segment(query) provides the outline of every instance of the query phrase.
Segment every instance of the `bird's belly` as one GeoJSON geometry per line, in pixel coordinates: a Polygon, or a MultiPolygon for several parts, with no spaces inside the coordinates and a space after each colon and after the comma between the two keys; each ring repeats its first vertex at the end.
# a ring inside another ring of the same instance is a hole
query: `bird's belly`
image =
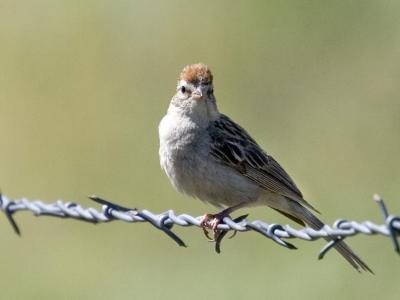
{"type": "Polygon", "coordinates": [[[183,156],[172,159],[166,163],[166,172],[172,183],[177,190],[191,196],[195,197],[219,207],[226,207],[236,205],[243,202],[248,202],[250,207],[259,197],[261,191],[260,187],[236,171],[217,162],[207,153],[198,153],[193,157],[187,157],[183,156]]]}
{"type": "Polygon", "coordinates": [[[211,161],[203,170],[201,178],[198,179],[202,181],[202,188],[196,191],[196,196],[200,199],[208,202],[216,206],[220,206],[227,207],[236,205],[245,202],[251,205],[258,199],[260,192],[260,188],[254,183],[234,170],[223,165],[214,166],[218,163],[212,161],[211,157],[211,161]]]}

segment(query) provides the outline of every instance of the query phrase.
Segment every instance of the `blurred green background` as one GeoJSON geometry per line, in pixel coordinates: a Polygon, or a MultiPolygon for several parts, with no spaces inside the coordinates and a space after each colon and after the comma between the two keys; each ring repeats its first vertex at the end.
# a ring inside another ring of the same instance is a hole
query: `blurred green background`
{"type": "MultiPolygon", "coordinates": [[[[381,222],[381,215],[371,197],[377,191],[385,198],[392,213],[400,213],[400,3],[396,1],[28,1],[2,1],[0,5],[0,185],[4,194],[13,198],[27,197],[51,202],[57,199],[77,201],[85,206],[96,206],[84,197],[94,193],[129,207],[146,208],[158,213],[170,208],[195,215],[216,211],[212,207],[174,192],[159,165],[157,127],[175,90],[178,74],[184,65],[201,61],[210,65],[213,71],[219,108],[246,128],[290,173],[311,203],[323,212],[322,218],[329,224],[338,218],[381,222]]],[[[316,259],[323,242],[293,241],[300,250],[288,251],[254,233],[242,234],[224,243],[222,255],[217,255],[197,228],[176,229],[190,248],[179,248],[163,234],[144,224],[132,225],[121,223],[94,226],[75,221],[33,217],[27,212],[15,215],[22,229],[22,238],[14,234],[3,215],[0,220],[1,236],[0,277],[1,299],[179,299],[188,297],[192,299],[285,299],[391,299],[399,290],[400,261],[387,238],[359,236],[348,241],[376,272],[376,276],[358,274],[333,251],[322,262],[316,259]]],[[[243,210],[252,218],[284,223],[289,222],[267,208],[243,210]]]]}

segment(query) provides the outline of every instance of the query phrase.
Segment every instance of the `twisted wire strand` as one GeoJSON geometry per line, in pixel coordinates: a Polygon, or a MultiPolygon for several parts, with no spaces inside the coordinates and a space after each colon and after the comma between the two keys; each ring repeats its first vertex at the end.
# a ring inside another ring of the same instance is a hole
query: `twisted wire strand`
{"type": "MultiPolygon", "coordinates": [[[[25,211],[30,211],[36,216],[49,216],[61,218],[69,218],[92,223],[106,223],[112,221],[121,221],[133,223],[140,222],[147,222],[165,233],[180,246],[186,246],[182,239],[172,231],[174,225],[183,227],[194,226],[201,227],[202,216],[194,217],[187,214],[176,215],[173,210],[168,210],[159,214],[155,214],[145,209],[141,210],[134,208],[129,208],[118,205],[96,196],[90,196],[89,198],[102,206],[101,210],[89,207],[85,208],[75,202],[66,202],[59,200],[53,203],[48,203],[38,200],[33,201],[23,198],[16,200],[12,200],[5,196],[0,194],[0,209],[7,217],[15,232],[20,235],[20,230],[13,216],[16,212],[25,211]]],[[[319,254],[320,260],[334,246],[337,241],[357,234],[376,235],[382,235],[390,237],[395,251],[400,254],[400,249],[397,237],[400,233],[400,216],[390,215],[382,198],[374,194],[374,199],[378,204],[382,212],[384,220],[384,224],[376,224],[370,221],[358,222],[339,219],[332,226],[326,225],[321,229],[317,231],[307,227],[300,229],[296,229],[288,225],[270,224],[260,220],[249,221],[246,214],[233,220],[225,216],[222,223],[216,227],[219,231],[214,240],[215,244],[215,249],[219,254],[221,241],[229,231],[240,232],[255,231],[272,240],[281,246],[291,249],[297,249],[294,245],[285,240],[296,238],[308,241],[313,241],[328,236],[335,238],[322,249],[319,254]]]]}

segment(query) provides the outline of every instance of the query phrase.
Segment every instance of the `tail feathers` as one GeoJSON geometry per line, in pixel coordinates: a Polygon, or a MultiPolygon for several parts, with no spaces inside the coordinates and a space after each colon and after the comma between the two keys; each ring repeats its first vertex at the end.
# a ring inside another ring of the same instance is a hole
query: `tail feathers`
{"type": "Polygon", "coordinates": [[[357,271],[361,271],[361,269],[365,271],[367,271],[373,274],[375,273],[370,269],[370,268],[358,255],[354,253],[350,247],[345,243],[345,242],[341,241],[335,245],[335,249],[354,267],[357,271]]]}
{"type": "MultiPolygon", "coordinates": [[[[352,250],[344,241],[339,241],[334,246],[337,251],[359,272],[363,270],[369,272],[373,274],[373,272],[365,262],[356,254],[352,250]]],[[[295,216],[303,221],[312,228],[316,230],[320,230],[324,225],[318,218],[305,208],[299,205],[296,210],[295,216]]],[[[326,237],[325,240],[330,241],[334,238],[326,237]]]]}

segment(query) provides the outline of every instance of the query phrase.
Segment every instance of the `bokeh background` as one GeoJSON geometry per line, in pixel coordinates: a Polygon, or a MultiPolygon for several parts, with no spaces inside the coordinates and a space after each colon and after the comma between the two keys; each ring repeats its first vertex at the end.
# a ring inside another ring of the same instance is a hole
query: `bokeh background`
{"type": "MultiPolygon", "coordinates": [[[[85,206],[96,206],[84,197],[93,193],[130,207],[146,208],[158,213],[170,208],[195,215],[215,211],[212,207],[174,192],[159,166],[157,127],[175,90],[178,74],[184,65],[200,61],[209,64],[214,73],[219,108],[245,127],[267,151],[276,157],[294,178],[309,201],[323,212],[322,218],[329,224],[338,218],[381,222],[381,215],[371,197],[376,191],[382,195],[393,213],[400,213],[400,5],[397,1],[213,1],[0,1],[0,185],[3,193],[12,198],[27,197],[51,202],[60,199],[76,201],[85,206]]],[[[190,248],[179,248],[165,236],[148,225],[117,223],[96,226],[75,221],[33,217],[29,212],[15,216],[22,229],[22,237],[15,236],[4,216],[0,218],[1,237],[0,282],[2,299],[204,299],[285,299],[393,299],[399,292],[400,261],[387,238],[359,236],[348,241],[374,270],[375,276],[357,274],[341,257],[332,252],[322,262],[316,259],[323,242],[294,241],[300,250],[288,251],[254,233],[241,234],[223,244],[223,253],[217,256],[198,228],[177,229],[190,248]]],[[[244,210],[252,218],[284,223],[288,221],[270,210],[260,208],[244,210]]]]}

